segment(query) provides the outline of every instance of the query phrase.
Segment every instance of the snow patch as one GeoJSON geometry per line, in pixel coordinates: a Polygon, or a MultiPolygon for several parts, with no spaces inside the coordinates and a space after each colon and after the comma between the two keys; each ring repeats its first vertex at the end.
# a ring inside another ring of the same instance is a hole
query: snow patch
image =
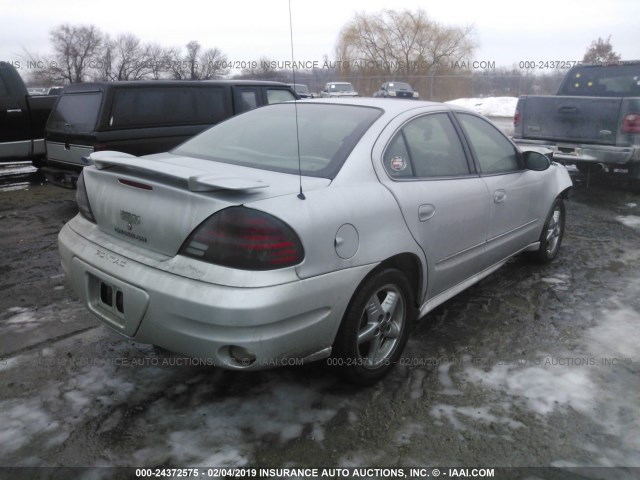
{"type": "Polygon", "coordinates": [[[616,216],[616,220],[626,226],[631,228],[640,230],[640,216],[633,215],[623,216],[619,215],[621,216],[616,216]]]}
{"type": "Polygon", "coordinates": [[[503,392],[516,398],[522,399],[530,409],[541,415],[547,415],[560,406],[570,406],[576,410],[586,414],[590,412],[594,405],[595,386],[589,378],[588,373],[584,367],[578,366],[573,367],[563,366],[562,370],[548,366],[523,367],[519,365],[509,365],[504,364],[495,366],[488,372],[478,368],[471,367],[464,372],[468,380],[485,388],[489,387],[503,392]]]}
{"type": "Polygon", "coordinates": [[[449,101],[444,103],[460,106],[471,109],[477,113],[487,116],[494,117],[513,117],[515,112],[518,99],[517,97],[488,97],[484,98],[462,98],[449,101]]]}
{"type": "Polygon", "coordinates": [[[486,406],[481,406],[477,407],[471,406],[457,406],[442,404],[438,404],[433,406],[430,410],[431,415],[437,419],[441,425],[444,418],[457,430],[465,430],[466,426],[461,419],[474,421],[486,425],[496,424],[497,425],[503,425],[509,428],[516,429],[526,426],[522,423],[505,416],[498,416],[490,412],[492,407],[486,406]]]}
{"type": "Polygon", "coordinates": [[[59,423],[53,419],[43,408],[41,399],[11,399],[0,402],[0,423],[2,427],[0,431],[0,455],[5,456],[13,453],[29,443],[34,436],[41,436],[45,434],[55,434],[47,443],[59,446],[67,437],[59,432],[59,423]]]}

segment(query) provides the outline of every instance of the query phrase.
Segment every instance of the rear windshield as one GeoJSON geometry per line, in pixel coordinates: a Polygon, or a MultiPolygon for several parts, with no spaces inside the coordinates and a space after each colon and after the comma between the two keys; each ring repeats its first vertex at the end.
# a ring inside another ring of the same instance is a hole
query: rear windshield
{"type": "Polygon", "coordinates": [[[171,125],[206,124],[214,124],[226,118],[225,109],[225,97],[223,87],[156,87],[148,88],[124,88],[116,90],[112,108],[109,119],[109,126],[115,128],[141,127],[171,125]]]}
{"type": "Polygon", "coordinates": [[[298,104],[288,103],[269,106],[254,110],[228,120],[202,133],[179,146],[171,153],[267,170],[297,174],[299,162],[302,175],[329,178],[334,177],[351,151],[365,132],[382,113],[379,109],[359,106],[320,104],[298,104]],[[299,147],[296,138],[296,118],[298,127],[299,147]]]}
{"type": "Polygon", "coordinates": [[[82,93],[61,95],[56,105],[49,118],[46,129],[76,133],[89,133],[94,132],[102,99],[102,92],[93,92],[91,93],[82,93]]]}
{"type": "Polygon", "coordinates": [[[640,64],[636,65],[616,65],[597,67],[581,67],[571,70],[560,88],[559,95],[589,96],[618,97],[640,97],[640,64]]]}

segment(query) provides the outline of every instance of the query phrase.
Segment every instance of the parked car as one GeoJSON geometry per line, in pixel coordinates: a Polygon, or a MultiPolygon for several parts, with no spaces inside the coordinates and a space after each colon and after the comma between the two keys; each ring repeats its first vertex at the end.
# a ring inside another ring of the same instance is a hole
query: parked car
{"type": "Polygon", "coordinates": [[[524,146],[542,146],[554,150],[554,158],[565,163],[575,164],[582,172],[604,166],[626,168],[633,179],[640,182],[640,60],[610,64],[579,65],[569,70],[555,96],[521,96],[518,101],[514,118],[514,142],[524,146]]]}
{"type": "Polygon", "coordinates": [[[388,373],[402,354],[413,321],[497,269],[512,256],[525,251],[542,263],[555,259],[564,234],[565,198],[572,183],[564,167],[535,151],[522,152],[488,120],[463,108],[428,102],[391,102],[381,99],[331,100],[327,99],[267,106],[227,120],[195,137],[170,152],[141,158],[117,152],[94,152],[78,181],[77,199],[80,212],[58,235],[63,268],[75,291],[98,320],[127,337],[201,359],[227,369],[248,370],[326,358],[354,383],[372,383],[388,373]]]}
{"type": "Polygon", "coordinates": [[[359,96],[358,92],[355,91],[351,83],[345,82],[328,82],[323,89],[320,96],[323,98],[335,98],[348,97],[350,98],[359,96]]]}
{"type": "Polygon", "coordinates": [[[238,114],[264,105],[294,100],[298,98],[291,88],[282,82],[244,81],[145,81],[77,84],[66,87],[56,103],[46,128],[46,166],[42,169],[51,183],[74,188],[79,173],[92,152],[102,150],[116,150],[135,155],[145,155],[167,151],[214,124],[238,114]]]}
{"type": "Polygon", "coordinates": [[[412,88],[410,84],[403,82],[397,82],[386,82],[381,85],[380,90],[374,93],[374,97],[391,98],[412,98],[416,99],[419,98],[419,93],[412,88]]]}
{"type": "Polygon", "coordinates": [[[301,99],[309,98],[313,98],[314,97],[312,93],[310,91],[307,85],[303,84],[288,84],[296,93],[301,99]]]}
{"type": "Polygon", "coordinates": [[[44,138],[44,130],[47,119],[58,96],[30,95],[24,83],[17,70],[9,62],[0,62],[0,160],[5,159],[13,160],[30,159],[37,163],[39,158],[44,156],[45,151],[44,138]]]}

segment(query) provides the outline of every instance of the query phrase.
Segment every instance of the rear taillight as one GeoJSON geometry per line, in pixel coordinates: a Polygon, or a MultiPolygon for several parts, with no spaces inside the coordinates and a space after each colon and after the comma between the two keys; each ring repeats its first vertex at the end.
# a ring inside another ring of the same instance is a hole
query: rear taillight
{"type": "Polygon", "coordinates": [[[180,249],[180,254],[203,261],[227,267],[245,270],[270,270],[288,267],[300,263],[304,257],[304,250],[296,233],[285,223],[270,214],[244,207],[230,207],[216,213],[203,222],[190,236],[180,249]]]}
{"type": "Polygon", "coordinates": [[[640,133],[640,113],[629,113],[623,118],[622,131],[623,133],[627,133],[636,134],[640,133]]]}
{"type": "Polygon", "coordinates": [[[76,199],[80,213],[88,220],[94,223],[96,223],[95,219],[92,212],[87,193],[84,180],[84,170],[79,176],[76,185],[76,199]]]}
{"type": "Polygon", "coordinates": [[[513,120],[514,127],[518,127],[520,125],[521,117],[520,111],[517,109],[516,108],[513,120]]]}

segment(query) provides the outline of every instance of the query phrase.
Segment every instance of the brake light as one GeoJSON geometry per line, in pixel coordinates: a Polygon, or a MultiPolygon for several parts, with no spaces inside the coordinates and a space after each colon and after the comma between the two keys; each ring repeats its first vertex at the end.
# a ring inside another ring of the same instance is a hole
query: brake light
{"type": "Polygon", "coordinates": [[[520,125],[521,117],[520,111],[517,109],[516,108],[513,120],[514,127],[518,127],[520,125]]]}
{"type": "Polygon", "coordinates": [[[97,223],[93,215],[85,185],[84,178],[84,170],[79,176],[76,185],[76,201],[78,205],[79,211],[83,217],[92,222],[97,223]]]}
{"type": "Polygon", "coordinates": [[[197,227],[180,249],[180,254],[203,261],[227,267],[245,270],[270,270],[288,267],[300,263],[304,257],[304,250],[296,233],[286,224],[270,214],[244,207],[230,207],[214,214],[197,227]]]}
{"type": "Polygon", "coordinates": [[[625,133],[637,134],[640,133],[640,113],[631,113],[626,115],[623,119],[622,132],[625,133]]]}

